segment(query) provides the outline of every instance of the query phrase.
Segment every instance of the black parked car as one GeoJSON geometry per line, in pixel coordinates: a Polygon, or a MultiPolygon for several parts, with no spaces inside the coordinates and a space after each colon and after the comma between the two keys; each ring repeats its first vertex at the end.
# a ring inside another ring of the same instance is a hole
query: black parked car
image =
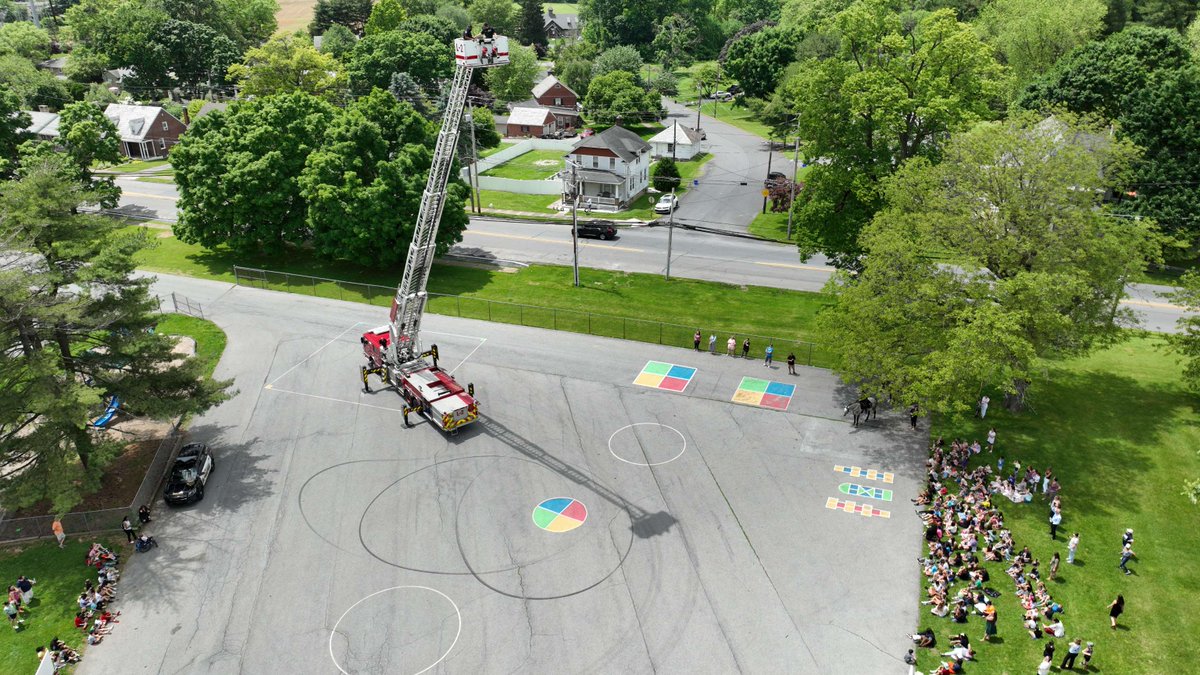
{"type": "Polygon", "coordinates": [[[202,443],[190,443],[181,448],[173,464],[164,494],[164,500],[170,505],[181,505],[201,500],[204,495],[204,487],[213,470],[214,462],[208,446],[202,443]]]}
{"type": "Polygon", "coordinates": [[[595,237],[604,240],[609,240],[615,238],[617,233],[616,227],[611,221],[595,219],[579,222],[577,226],[579,237],[595,237]]]}

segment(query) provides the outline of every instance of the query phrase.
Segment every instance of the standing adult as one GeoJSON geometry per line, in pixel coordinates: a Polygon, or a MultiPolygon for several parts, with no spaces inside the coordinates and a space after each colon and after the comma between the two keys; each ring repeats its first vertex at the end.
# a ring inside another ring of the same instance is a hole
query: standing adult
{"type": "Polygon", "coordinates": [[[1056,551],[1053,555],[1049,568],[1049,577],[1052,581],[1055,579],[1060,565],[1060,554],[1056,551]]]}
{"type": "Polygon", "coordinates": [[[796,358],[794,353],[789,352],[787,359],[788,373],[792,375],[797,375],[795,368],[796,358]]]}
{"type": "Polygon", "coordinates": [[[693,336],[694,346],[694,350],[698,352],[700,349],[700,344],[702,339],[702,335],[701,330],[697,329],[693,336]]]}
{"type": "Polygon", "coordinates": [[[1067,551],[1068,549],[1067,564],[1074,564],[1076,554],[1079,543],[1079,533],[1075,532],[1068,541],[1067,551]]]}
{"type": "Polygon", "coordinates": [[[1129,575],[1133,573],[1126,567],[1129,560],[1136,556],[1136,555],[1132,548],[1132,542],[1125,544],[1122,550],[1120,559],[1119,568],[1123,571],[1125,575],[1129,575]]]}
{"type": "Polygon", "coordinates": [[[1082,665],[1084,669],[1088,669],[1091,660],[1094,654],[1094,642],[1087,642],[1086,646],[1082,652],[1083,660],[1082,665]]]}
{"type": "Polygon", "coordinates": [[[989,429],[987,436],[987,440],[988,450],[989,453],[993,452],[997,436],[996,431],[994,427],[989,429]]]}
{"type": "Polygon", "coordinates": [[[735,336],[731,336],[727,341],[727,354],[732,357],[737,344],[735,336]]]}
{"type": "Polygon", "coordinates": [[[744,340],[742,344],[742,358],[747,358],[750,350],[750,340],[747,336],[744,340]]]}
{"type": "Polygon", "coordinates": [[[764,367],[769,367],[772,365],[773,357],[773,345],[769,345],[766,347],[765,352],[764,367]]]}
{"type": "MultiPolygon", "coordinates": [[[[1056,510],[1051,513],[1049,518],[1050,530],[1050,535],[1052,540],[1056,540],[1056,532],[1058,527],[1061,523],[1062,517],[1061,511],[1056,510]]],[[[1055,555],[1057,561],[1057,552],[1055,555]]]]}
{"type": "Polygon", "coordinates": [[[709,353],[715,355],[715,353],[717,338],[715,334],[711,334],[708,342],[709,346],[709,353]]]}
{"type": "Polygon", "coordinates": [[[1117,626],[1117,618],[1123,613],[1125,601],[1122,594],[1118,594],[1115,600],[1108,606],[1111,626],[1111,628],[1115,630],[1117,626]]]}
{"type": "Polygon", "coordinates": [[[64,548],[66,536],[61,521],[56,517],[52,524],[52,530],[59,544],[59,548],[64,548]]]}
{"type": "Polygon", "coordinates": [[[131,543],[134,541],[135,537],[134,529],[128,516],[125,516],[122,521],[121,526],[123,531],[127,537],[127,543],[131,543]]]}
{"type": "Polygon", "coordinates": [[[23,575],[20,575],[15,585],[21,594],[21,601],[24,605],[28,605],[31,603],[33,596],[33,586],[36,582],[36,580],[32,580],[23,575]]]}
{"type": "Polygon", "coordinates": [[[985,632],[983,639],[986,642],[997,634],[997,611],[991,599],[987,599],[987,604],[984,610],[985,632]]]}
{"type": "MultiPolygon", "coordinates": [[[[1048,639],[1043,651],[1043,657],[1047,659],[1053,660],[1054,654],[1056,647],[1055,643],[1053,639],[1048,639]]],[[[1049,635],[1053,635],[1052,634],[1048,626],[1042,626],[1044,632],[1049,635]]]]}
{"type": "Polygon", "coordinates": [[[980,417],[981,419],[986,417],[987,410],[990,403],[990,398],[985,395],[981,397],[979,405],[980,417]]]}
{"type": "Polygon", "coordinates": [[[909,410],[910,418],[910,426],[912,430],[917,430],[917,425],[918,415],[919,409],[918,404],[915,403],[910,406],[909,410]]]}
{"type": "Polygon", "coordinates": [[[4,604],[4,613],[7,615],[14,630],[18,630],[24,623],[24,621],[18,617],[18,610],[11,601],[4,604]]]}
{"type": "Polygon", "coordinates": [[[1048,487],[1048,491],[1046,497],[1053,502],[1056,498],[1060,489],[1060,485],[1056,478],[1052,479],[1048,487]]]}
{"type": "Polygon", "coordinates": [[[1043,494],[1049,493],[1049,486],[1052,479],[1052,468],[1048,466],[1042,478],[1042,490],[1043,494]]]}
{"type": "Polygon", "coordinates": [[[1076,659],[1082,650],[1082,639],[1077,638],[1069,644],[1068,651],[1064,657],[1060,667],[1064,669],[1073,669],[1074,664],[1076,659]]]}

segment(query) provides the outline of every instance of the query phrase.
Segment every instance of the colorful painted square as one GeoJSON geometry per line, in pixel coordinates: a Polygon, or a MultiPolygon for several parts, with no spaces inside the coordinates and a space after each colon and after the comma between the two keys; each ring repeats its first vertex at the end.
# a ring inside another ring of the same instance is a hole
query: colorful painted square
{"type": "Polygon", "coordinates": [[[674,391],[682,392],[687,387],[689,380],[669,376],[664,378],[658,388],[674,391]]]}
{"type": "Polygon", "coordinates": [[[790,403],[791,397],[785,396],[781,396],[768,393],[762,396],[762,400],[759,404],[760,406],[780,410],[786,410],[790,403]]]}
{"type": "Polygon", "coordinates": [[[758,378],[748,377],[743,377],[733,397],[733,402],[770,408],[777,410],[787,410],[795,390],[795,385],[774,382],[758,378]]]}
{"type": "Polygon", "coordinates": [[[692,379],[696,375],[697,369],[663,362],[649,361],[635,379],[633,384],[678,392],[684,391],[692,379]]]}

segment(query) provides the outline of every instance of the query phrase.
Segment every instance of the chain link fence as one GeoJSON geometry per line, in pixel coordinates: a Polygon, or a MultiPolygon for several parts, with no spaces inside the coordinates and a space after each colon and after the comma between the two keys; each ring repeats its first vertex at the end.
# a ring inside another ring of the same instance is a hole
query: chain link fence
{"type": "MultiPolygon", "coordinates": [[[[736,343],[734,353],[740,357],[744,340],[751,340],[747,358],[762,359],[768,345],[774,346],[774,360],[784,362],[789,354],[795,354],[797,364],[827,368],[833,365],[833,353],[820,344],[778,335],[773,336],[749,333],[725,326],[709,325],[691,326],[575,310],[544,307],[464,296],[430,293],[426,309],[433,313],[452,316],[682,347],[692,349],[695,331],[701,332],[701,350],[709,350],[709,336],[716,336],[715,352],[726,353],[728,338],[733,337],[736,343]]],[[[234,267],[235,278],[237,285],[299,293],[333,299],[361,302],[389,307],[395,292],[394,287],[352,282],[252,268],[234,267]]]]}
{"type": "MultiPolygon", "coordinates": [[[[92,511],[67,513],[59,518],[67,535],[86,534],[121,530],[121,520],[128,515],[133,523],[137,522],[137,509],[143,504],[154,505],[169,463],[180,443],[182,436],[177,419],[164,439],[159,444],[132,503],[124,507],[92,511]]],[[[56,517],[52,515],[7,519],[0,521],[0,542],[6,542],[53,537],[51,526],[56,517]]]]}

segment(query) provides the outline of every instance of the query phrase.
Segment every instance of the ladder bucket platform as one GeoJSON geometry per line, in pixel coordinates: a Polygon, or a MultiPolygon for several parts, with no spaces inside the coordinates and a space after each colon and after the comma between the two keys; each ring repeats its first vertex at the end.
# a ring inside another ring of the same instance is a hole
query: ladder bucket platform
{"type": "Polygon", "coordinates": [[[455,40],[455,55],[457,64],[472,68],[491,67],[509,64],[508,36],[496,35],[489,39],[483,38],[470,40],[461,38],[455,40]]]}

